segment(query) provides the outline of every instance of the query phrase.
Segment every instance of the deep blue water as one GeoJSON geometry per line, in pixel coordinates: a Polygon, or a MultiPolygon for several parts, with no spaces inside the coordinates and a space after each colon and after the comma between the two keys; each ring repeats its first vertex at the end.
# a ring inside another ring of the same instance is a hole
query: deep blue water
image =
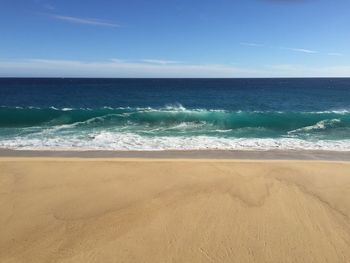
{"type": "Polygon", "coordinates": [[[317,149],[350,150],[350,79],[341,78],[331,79],[324,78],[316,79],[7,79],[0,79],[0,147],[20,149],[115,149],[119,150],[198,149],[317,149]]]}
{"type": "Polygon", "coordinates": [[[44,108],[55,107],[59,108],[70,107],[74,108],[129,107],[152,107],[157,108],[169,105],[180,104],[187,108],[218,109],[234,111],[319,111],[348,109],[350,105],[350,79],[343,79],[336,79],[0,79],[0,105],[12,107],[18,106],[25,107],[31,106],[44,108]]]}

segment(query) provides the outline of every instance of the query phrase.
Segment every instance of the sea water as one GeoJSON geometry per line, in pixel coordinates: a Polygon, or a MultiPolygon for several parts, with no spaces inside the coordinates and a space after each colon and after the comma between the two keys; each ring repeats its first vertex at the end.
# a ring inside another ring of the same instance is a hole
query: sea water
{"type": "Polygon", "coordinates": [[[2,78],[0,82],[0,148],[40,150],[184,150],[207,149],[242,150],[295,149],[350,151],[350,79],[341,78],[277,79],[46,79],[42,78],[30,79],[2,78]]]}

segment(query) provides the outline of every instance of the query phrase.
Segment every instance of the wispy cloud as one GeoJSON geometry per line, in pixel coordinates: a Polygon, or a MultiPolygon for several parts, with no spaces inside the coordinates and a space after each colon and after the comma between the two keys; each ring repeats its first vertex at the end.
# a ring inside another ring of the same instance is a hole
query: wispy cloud
{"type": "MultiPolygon", "coordinates": [[[[314,50],[301,48],[297,48],[283,47],[278,47],[270,46],[270,48],[275,49],[280,49],[287,50],[295,52],[307,53],[310,54],[319,53],[319,52],[314,50]]],[[[264,44],[252,42],[240,42],[240,45],[244,46],[253,47],[261,47],[265,46],[264,44]]]]}
{"type": "Polygon", "coordinates": [[[51,3],[51,0],[33,0],[37,5],[44,9],[51,11],[56,9],[56,6],[51,3]]]}
{"type": "Polygon", "coordinates": [[[179,61],[170,60],[156,59],[142,59],[144,60],[140,60],[143,62],[153,64],[167,65],[168,64],[174,64],[183,63],[179,61]]]}
{"type": "Polygon", "coordinates": [[[230,78],[239,77],[350,77],[350,65],[338,66],[327,66],[323,67],[319,66],[312,67],[303,65],[294,65],[290,64],[276,65],[267,65],[254,68],[234,67],[230,65],[218,64],[190,64],[186,63],[180,64],[174,63],[166,64],[148,63],[138,59],[138,62],[132,62],[127,60],[113,59],[106,61],[89,61],[91,62],[72,60],[27,59],[0,59],[0,76],[5,77],[108,77],[206,77],[213,78],[226,77],[230,78]]]}
{"type": "Polygon", "coordinates": [[[327,55],[332,56],[343,56],[343,54],[341,53],[333,52],[329,52],[331,53],[327,53],[327,55]]]}
{"type": "Polygon", "coordinates": [[[113,58],[109,60],[112,62],[117,63],[123,63],[127,61],[124,60],[116,58],[113,58]]]}
{"type": "Polygon", "coordinates": [[[78,24],[82,24],[95,26],[114,27],[120,27],[120,25],[118,24],[113,23],[97,19],[91,18],[82,18],[70,16],[60,15],[51,14],[47,15],[54,19],[59,20],[66,22],[78,24]]]}
{"type": "Polygon", "coordinates": [[[258,47],[263,46],[263,44],[250,42],[240,42],[240,45],[254,47],[258,47]]]}
{"type": "Polygon", "coordinates": [[[46,4],[43,5],[43,9],[44,8],[51,11],[56,9],[56,7],[54,5],[46,3],[46,4]]]}
{"type": "Polygon", "coordinates": [[[239,77],[262,76],[262,73],[253,69],[248,69],[219,64],[213,64],[163,63],[150,63],[142,60],[134,61],[116,59],[112,59],[107,61],[94,61],[90,62],[80,61],[62,60],[32,59],[0,60],[0,76],[16,76],[49,77],[224,77],[239,77]]]}
{"type": "Polygon", "coordinates": [[[293,48],[285,47],[281,47],[281,49],[288,50],[296,52],[306,53],[311,54],[318,53],[318,51],[308,49],[300,48],[293,48]]]}
{"type": "Polygon", "coordinates": [[[263,0],[263,1],[272,3],[283,4],[298,4],[307,3],[311,1],[309,0],[263,0]]]}
{"type": "MultiPolygon", "coordinates": [[[[302,53],[307,54],[319,54],[331,56],[335,56],[339,57],[343,56],[343,53],[335,52],[327,52],[329,53],[324,52],[320,52],[312,49],[300,48],[287,47],[275,46],[264,45],[264,44],[253,42],[240,42],[239,44],[243,46],[254,47],[265,47],[274,50],[284,50],[289,51],[302,53]]],[[[283,2],[282,0],[280,1],[283,2]]]]}
{"type": "Polygon", "coordinates": [[[281,76],[286,77],[350,77],[350,65],[346,65],[338,66],[337,65],[331,66],[307,66],[299,64],[276,64],[274,65],[266,65],[264,68],[269,72],[274,72],[281,76]]]}

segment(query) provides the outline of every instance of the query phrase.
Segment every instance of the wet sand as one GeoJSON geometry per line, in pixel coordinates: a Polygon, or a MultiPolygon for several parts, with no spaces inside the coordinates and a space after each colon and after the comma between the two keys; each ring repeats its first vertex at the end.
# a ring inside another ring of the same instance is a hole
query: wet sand
{"type": "Polygon", "coordinates": [[[154,151],[102,151],[98,150],[80,151],[68,151],[54,150],[50,151],[36,150],[19,150],[1,149],[0,147],[0,157],[68,157],[91,158],[150,158],[165,159],[169,158],[174,159],[236,159],[273,160],[327,160],[350,161],[350,149],[347,151],[303,150],[275,150],[257,151],[249,150],[245,151],[229,150],[176,150],[154,151]]]}

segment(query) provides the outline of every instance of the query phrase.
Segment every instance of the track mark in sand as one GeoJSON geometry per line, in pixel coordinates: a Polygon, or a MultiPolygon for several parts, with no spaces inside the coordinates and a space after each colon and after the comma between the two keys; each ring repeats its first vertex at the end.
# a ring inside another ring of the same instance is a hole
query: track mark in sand
{"type": "Polygon", "coordinates": [[[200,253],[206,257],[210,262],[215,262],[215,259],[210,256],[209,254],[204,248],[200,247],[199,248],[200,253]]]}
{"type": "MultiPolygon", "coordinates": [[[[348,221],[349,221],[350,217],[347,213],[336,207],[330,202],[321,197],[321,196],[313,191],[310,190],[302,184],[292,180],[290,180],[287,178],[283,178],[277,174],[277,176],[272,177],[277,181],[283,184],[290,185],[292,185],[296,187],[302,192],[307,195],[317,200],[331,210],[335,212],[340,215],[348,221]]],[[[287,172],[283,169],[276,169],[271,171],[271,175],[272,174],[276,172],[280,172],[280,174],[287,172]]]]}

